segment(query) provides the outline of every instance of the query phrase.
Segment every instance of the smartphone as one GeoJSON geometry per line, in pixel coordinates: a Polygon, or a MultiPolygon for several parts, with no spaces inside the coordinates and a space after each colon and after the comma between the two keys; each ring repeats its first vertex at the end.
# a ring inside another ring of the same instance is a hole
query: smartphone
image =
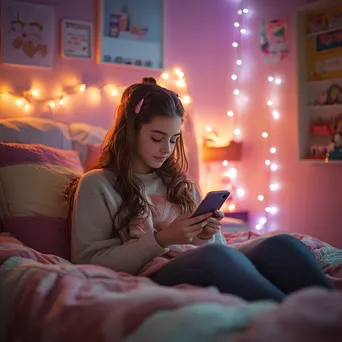
{"type": "Polygon", "coordinates": [[[192,217],[195,217],[204,214],[212,212],[214,214],[215,209],[216,210],[220,210],[220,209],[229,196],[230,192],[226,190],[222,190],[224,191],[214,191],[207,193],[206,197],[202,200],[192,217]]]}

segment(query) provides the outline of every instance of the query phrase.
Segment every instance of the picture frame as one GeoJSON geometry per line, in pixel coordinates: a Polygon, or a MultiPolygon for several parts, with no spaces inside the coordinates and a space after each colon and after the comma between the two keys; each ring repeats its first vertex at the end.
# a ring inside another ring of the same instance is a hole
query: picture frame
{"type": "Polygon", "coordinates": [[[93,56],[93,27],[92,23],[88,22],[79,21],[64,19],[61,23],[61,53],[62,57],[66,58],[70,58],[91,59],[93,56]]]}
{"type": "Polygon", "coordinates": [[[1,62],[5,65],[24,67],[45,68],[51,69],[53,67],[54,47],[54,41],[53,37],[54,31],[54,8],[50,6],[24,2],[4,0],[1,4],[1,62]]]}
{"type": "Polygon", "coordinates": [[[96,61],[100,64],[111,64],[120,67],[147,70],[158,73],[165,68],[165,40],[164,36],[165,30],[165,0],[147,0],[143,2],[139,0],[98,0],[98,15],[96,61]]]}

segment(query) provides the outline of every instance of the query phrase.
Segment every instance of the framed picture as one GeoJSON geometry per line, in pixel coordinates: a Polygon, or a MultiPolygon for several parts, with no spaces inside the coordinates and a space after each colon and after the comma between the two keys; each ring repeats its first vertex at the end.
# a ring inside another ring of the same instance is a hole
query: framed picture
{"type": "Polygon", "coordinates": [[[1,47],[2,63],[9,65],[35,67],[52,68],[54,48],[53,29],[54,10],[51,6],[41,5],[30,3],[16,1],[4,0],[1,6],[1,12],[2,16],[1,25],[1,47]]]}
{"type": "Polygon", "coordinates": [[[165,9],[164,0],[98,0],[98,18],[98,31],[99,35],[98,40],[97,61],[100,63],[109,63],[117,65],[123,65],[131,67],[142,68],[159,71],[164,68],[164,29],[165,9]]]}
{"type": "Polygon", "coordinates": [[[92,57],[93,31],[92,24],[88,22],[83,22],[71,20],[62,20],[62,56],[72,58],[83,58],[87,59],[92,57]]]}

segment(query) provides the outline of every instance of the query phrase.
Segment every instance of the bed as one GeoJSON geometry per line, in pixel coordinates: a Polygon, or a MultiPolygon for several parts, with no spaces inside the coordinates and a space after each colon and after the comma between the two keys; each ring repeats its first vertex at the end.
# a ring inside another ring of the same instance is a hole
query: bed
{"type": "MultiPolygon", "coordinates": [[[[46,342],[61,341],[123,341],[127,342],[148,341],[175,341],[179,342],[224,341],[244,342],[255,341],[342,341],[342,251],[313,237],[297,233],[290,233],[307,244],[336,289],[330,292],[320,289],[307,289],[291,295],[281,305],[267,301],[248,303],[239,298],[218,293],[215,288],[201,289],[183,285],[172,288],[165,288],[154,284],[148,279],[115,272],[108,269],[92,265],[73,265],[70,261],[70,249],[66,238],[67,224],[67,207],[63,197],[63,190],[70,178],[81,174],[92,167],[99,153],[99,146],[105,131],[101,128],[80,123],[66,124],[38,118],[0,120],[0,311],[0,341],[46,342]]],[[[241,222],[244,228],[237,233],[224,229],[225,237],[229,245],[243,249],[249,247],[268,236],[260,236],[246,229],[245,223],[241,222]]],[[[235,220],[230,223],[236,228],[240,223],[235,220]]]]}

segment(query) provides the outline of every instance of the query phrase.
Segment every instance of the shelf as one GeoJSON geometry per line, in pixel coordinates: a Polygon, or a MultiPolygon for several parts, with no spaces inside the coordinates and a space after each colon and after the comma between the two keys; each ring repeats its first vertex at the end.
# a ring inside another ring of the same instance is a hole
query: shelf
{"type": "Polygon", "coordinates": [[[342,166],[342,160],[330,160],[327,162],[323,159],[302,159],[299,161],[313,164],[341,164],[342,166]]]}
{"type": "Polygon", "coordinates": [[[342,111],[342,104],[335,104],[331,105],[311,105],[306,107],[311,110],[316,110],[320,109],[320,110],[324,109],[323,110],[327,109],[331,110],[329,109],[341,109],[342,111]]]}
{"type": "Polygon", "coordinates": [[[338,27],[333,28],[322,31],[317,32],[308,34],[306,35],[306,39],[317,36],[323,34],[333,32],[338,30],[342,30],[342,26],[338,26],[338,27]]]}

